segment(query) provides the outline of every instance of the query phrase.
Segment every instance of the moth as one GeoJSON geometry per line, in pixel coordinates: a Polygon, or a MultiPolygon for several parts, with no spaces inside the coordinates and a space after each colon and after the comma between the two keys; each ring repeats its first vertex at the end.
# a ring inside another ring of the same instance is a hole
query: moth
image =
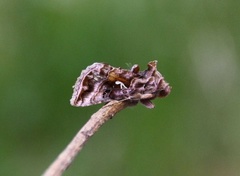
{"type": "Polygon", "coordinates": [[[130,104],[134,105],[140,102],[148,108],[153,108],[154,104],[150,101],[158,97],[161,98],[167,96],[171,92],[171,88],[164,78],[157,69],[157,61],[150,61],[147,66],[147,70],[141,71],[138,65],[134,64],[130,70],[114,67],[108,64],[104,63],[94,63],[82,71],[75,84],[73,87],[73,94],[70,103],[72,106],[81,107],[93,105],[102,103],[106,103],[113,100],[122,101],[129,101],[129,105],[130,104]]]}

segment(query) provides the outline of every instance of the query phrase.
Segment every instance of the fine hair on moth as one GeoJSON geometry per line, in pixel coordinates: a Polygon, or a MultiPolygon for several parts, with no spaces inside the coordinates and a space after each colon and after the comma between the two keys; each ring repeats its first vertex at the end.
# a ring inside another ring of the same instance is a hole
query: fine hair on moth
{"type": "Polygon", "coordinates": [[[122,89],[126,89],[128,88],[124,85],[125,84],[120,81],[116,81],[115,83],[116,85],[120,85],[120,88],[122,89]]]}

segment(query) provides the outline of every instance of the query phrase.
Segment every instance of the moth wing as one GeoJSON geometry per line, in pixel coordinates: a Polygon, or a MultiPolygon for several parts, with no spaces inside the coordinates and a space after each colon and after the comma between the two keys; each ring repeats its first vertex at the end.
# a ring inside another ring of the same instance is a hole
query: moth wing
{"type": "Polygon", "coordinates": [[[106,64],[102,63],[94,63],[86,68],[86,69],[82,71],[75,84],[73,87],[74,89],[72,97],[69,103],[73,106],[78,106],[76,107],[83,106],[88,106],[96,104],[98,104],[110,101],[109,98],[105,96],[105,93],[107,89],[109,89],[107,84],[106,83],[108,73],[112,68],[112,67],[106,64]]]}

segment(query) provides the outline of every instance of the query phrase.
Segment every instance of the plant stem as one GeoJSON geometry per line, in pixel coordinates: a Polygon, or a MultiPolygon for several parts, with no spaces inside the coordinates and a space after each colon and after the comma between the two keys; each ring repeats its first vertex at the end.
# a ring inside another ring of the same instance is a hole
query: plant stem
{"type": "Polygon", "coordinates": [[[93,114],[89,120],[80,130],[73,139],[63,151],[59,155],[56,159],[49,167],[42,176],[61,176],[66,169],[70,166],[74,159],[77,155],[82,149],[84,145],[88,140],[105,122],[110,119],[118,112],[122,110],[128,106],[129,105],[127,101],[111,101],[100,109],[95,113],[93,114]]]}

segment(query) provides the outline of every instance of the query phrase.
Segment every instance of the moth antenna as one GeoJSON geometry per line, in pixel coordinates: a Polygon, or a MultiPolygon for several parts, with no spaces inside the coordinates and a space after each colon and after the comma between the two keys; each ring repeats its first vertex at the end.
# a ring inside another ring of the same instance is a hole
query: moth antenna
{"type": "Polygon", "coordinates": [[[134,65],[131,63],[125,63],[129,70],[132,66],[134,65]]]}

